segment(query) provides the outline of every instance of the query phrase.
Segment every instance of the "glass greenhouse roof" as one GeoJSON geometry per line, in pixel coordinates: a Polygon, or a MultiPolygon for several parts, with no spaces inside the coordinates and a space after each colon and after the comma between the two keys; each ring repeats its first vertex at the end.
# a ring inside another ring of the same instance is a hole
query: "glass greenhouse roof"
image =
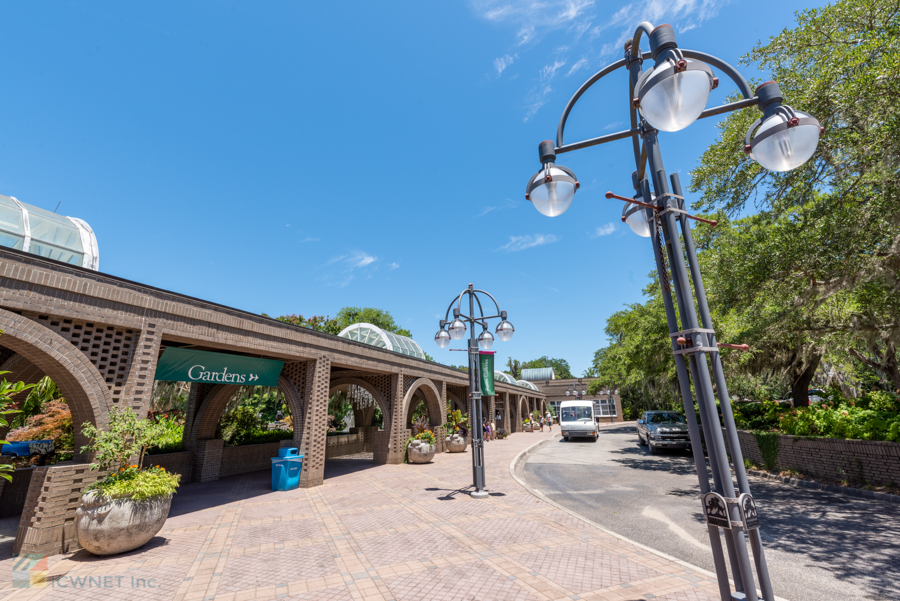
{"type": "Polygon", "coordinates": [[[339,333],[339,336],[414,357],[425,359],[424,351],[413,339],[388,332],[372,324],[364,323],[360,323],[349,326],[339,333]]]}
{"type": "Polygon", "coordinates": [[[495,371],[494,376],[495,381],[498,381],[514,385],[516,384],[516,380],[511,376],[503,372],[495,371]]]}
{"type": "Polygon", "coordinates": [[[0,245],[63,262],[95,270],[99,270],[99,255],[96,237],[88,224],[80,219],[59,215],[19,201],[14,197],[0,195],[0,245]]]}
{"type": "Polygon", "coordinates": [[[539,391],[538,387],[536,386],[532,383],[525,380],[517,380],[516,384],[521,387],[530,389],[535,391],[539,391]]]}
{"type": "Polygon", "coordinates": [[[552,367],[546,367],[544,368],[529,368],[521,370],[522,379],[529,381],[538,381],[555,379],[555,374],[552,367]]]}

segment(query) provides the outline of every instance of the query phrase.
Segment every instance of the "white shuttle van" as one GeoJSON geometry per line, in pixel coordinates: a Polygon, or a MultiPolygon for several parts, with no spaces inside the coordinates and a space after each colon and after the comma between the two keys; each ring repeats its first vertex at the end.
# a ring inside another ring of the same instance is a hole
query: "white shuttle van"
{"type": "Polygon", "coordinates": [[[594,414],[594,403],[590,400],[561,401],[559,409],[559,416],[562,434],[565,440],[575,437],[589,437],[596,441],[599,436],[594,414]]]}

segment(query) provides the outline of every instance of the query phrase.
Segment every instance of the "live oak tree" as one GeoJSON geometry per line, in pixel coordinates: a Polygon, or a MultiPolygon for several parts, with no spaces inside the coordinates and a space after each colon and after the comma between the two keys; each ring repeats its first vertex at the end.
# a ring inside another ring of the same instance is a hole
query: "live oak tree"
{"type": "Polygon", "coordinates": [[[759,113],[755,108],[735,112],[720,124],[721,138],[703,154],[690,188],[701,194],[700,209],[724,217],[756,212],[700,236],[702,247],[701,259],[709,280],[711,307],[732,334],[754,347],[754,354],[744,360],[751,367],[782,366],[790,374],[794,403],[807,404],[806,388],[823,356],[839,347],[887,374],[900,389],[900,373],[897,369],[897,348],[900,336],[900,100],[900,0],[844,0],[829,6],[798,13],[796,26],[756,46],[741,62],[771,73],[784,93],[786,104],[814,115],[826,128],[815,156],[802,167],[787,173],[768,172],[742,152],[745,132],[759,113]]]}

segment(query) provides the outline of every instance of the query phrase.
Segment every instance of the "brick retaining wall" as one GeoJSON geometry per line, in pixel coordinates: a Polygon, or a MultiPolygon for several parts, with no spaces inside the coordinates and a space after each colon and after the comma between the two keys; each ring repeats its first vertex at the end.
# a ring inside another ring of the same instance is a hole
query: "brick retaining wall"
{"type": "MultiPolygon", "coordinates": [[[[900,484],[900,443],[881,441],[851,440],[828,438],[800,438],[788,435],[781,435],[779,452],[775,469],[784,470],[793,469],[808,475],[855,483],[868,483],[876,485],[900,484]]],[[[753,433],[748,431],[738,431],[742,455],[757,464],[764,465],[763,458],[753,433]]]]}
{"type": "Polygon", "coordinates": [[[29,468],[17,469],[12,473],[12,482],[2,481],[4,485],[0,489],[0,518],[4,518],[21,514],[23,509],[31,478],[34,468],[29,466],[29,468]]]}
{"type": "Polygon", "coordinates": [[[169,472],[182,475],[181,483],[186,483],[191,481],[193,464],[193,454],[189,451],[148,455],[144,457],[143,466],[146,467],[158,465],[164,468],[169,472]]]}
{"type": "Polygon", "coordinates": [[[80,548],[75,535],[75,512],[80,505],[82,491],[104,474],[99,471],[90,471],[88,464],[61,463],[56,465],[35,467],[30,482],[12,553],[51,554],[65,553],[80,548]]]}
{"type": "Polygon", "coordinates": [[[336,457],[361,453],[366,452],[366,442],[364,433],[358,432],[345,435],[332,436],[328,436],[326,442],[326,459],[336,457]]]}
{"type": "Polygon", "coordinates": [[[221,466],[219,470],[219,477],[225,477],[231,475],[263,470],[271,470],[271,458],[277,457],[281,444],[280,440],[275,442],[222,448],[221,466]]]}

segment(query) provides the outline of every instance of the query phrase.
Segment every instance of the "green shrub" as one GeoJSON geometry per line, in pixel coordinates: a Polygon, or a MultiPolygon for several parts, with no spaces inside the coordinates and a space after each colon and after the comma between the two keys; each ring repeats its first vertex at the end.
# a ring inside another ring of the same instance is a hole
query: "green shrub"
{"type": "Polygon", "coordinates": [[[155,444],[147,449],[147,455],[153,455],[183,451],[184,420],[174,415],[163,414],[154,418],[161,427],[161,432],[156,440],[155,444]]]}
{"type": "Polygon", "coordinates": [[[240,446],[252,444],[260,444],[280,441],[293,438],[293,430],[267,430],[260,428],[253,429],[255,430],[241,432],[230,441],[227,446],[240,446]]]}
{"type": "Polygon", "coordinates": [[[776,466],[780,448],[780,434],[773,432],[754,432],[753,434],[756,440],[759,449],[762,455],[764,467],[768,470],[774,470],[776,466]]]}
{"type": "Polygon", "coordinates": [[[130,498],[135,501],[141,501],[156,497],[166,497],[175,493],[180,481],[180,475],[170,473],[160,466],[156,466],[145,469],[141,469],[136,464],[123,468],[90,486],[87,490],[98,490],[103,497],[112,499],[119,498],[130,498]]]}
{"type": "Polygon", "coordinates": [[[82,433],[92,441],[82,448],[82,452],[93,452],[96,460],[90,466],[90,470],[102,470],[108,472],[105,477],[92,485],[88,490],[98,490],[103,497],[116,498],[129,497],[136,501],[173,494],[179,485],[180,475],[167,473],[164,468],[157,466],[145,469],[140,467],[147,448],[157,445],[166,432],[166,426],[152,419],[140,419],[130,407],[110,409],[108,420],[108,427],[103,431],[88,423],[82,424],[82,433]],[[127,464],[128,459],[135,456],[139,458],[136,464],[127,464]]]}

